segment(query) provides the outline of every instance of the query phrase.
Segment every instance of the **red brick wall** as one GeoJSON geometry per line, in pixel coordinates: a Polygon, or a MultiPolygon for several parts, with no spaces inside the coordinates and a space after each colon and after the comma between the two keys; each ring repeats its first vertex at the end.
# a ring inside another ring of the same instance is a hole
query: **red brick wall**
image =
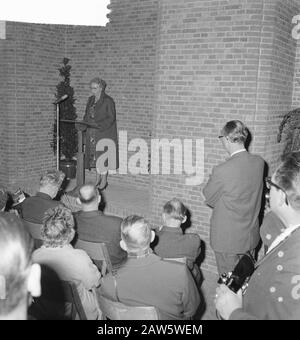
{"type": "MultiPolygon", "coordinates": [[[[291,105],[295,49],[295,42],[291,35],[291,18],[298,12],[293,1],[279,1],[243,0],[237,1],[161,0],[160,7],[157,83],[154,122],[155,135],[160,138],[205,138],[205,181],[214,166],[224,159],[225,153],[217,139],[219,130],[227,120],[238,119],[246,122],[253,135],[251,151],[262,155],[273,168],[281,149],[275,142],[280,117],[291,105]]],[[[198,232],[205,242],[207,249],[204,268],[215,271],[214,255],[209,246],[209,218],[212,211],[204,205],[200,186],[189,187],[185,185],[183,176],[156,176],[151,177],[153,223],[159,223],[162,204],[174,196],[183,200],[192,213],[192,231],[198,232]]]]}
{"type": "MultiPolygon", "coordinates": [[[[89,87],[89,81],[97,75],[106,80],[108,86],[106,92],[114,98],[116,104],[118,129],[128,131],[128,142],[133,138],[140,138],[149,139],[154,103],[155,60],[157,28],[158,0],[111,0],[111,21],[105,28],[93,27],[69,27],[66,36],[66,54],[71,59],[72,71],[72,82],[77,100],[76,104],[79,117],[83,116],[87,99],[90,94],[89,87]]],[[[149,176],[144,175],[132,176],[114,175],[114,182],[140,187],[148,190],[149,182],[149,176]]]]}

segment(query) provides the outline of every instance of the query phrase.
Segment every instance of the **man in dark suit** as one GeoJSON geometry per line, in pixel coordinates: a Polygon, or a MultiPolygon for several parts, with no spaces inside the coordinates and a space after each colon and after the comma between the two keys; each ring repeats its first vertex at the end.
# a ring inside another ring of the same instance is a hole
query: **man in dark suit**
{"type": "Polygon", "coordinates": [[[231,155],[228,160],[214,168],[208,182],[204,188],[203,193],[206,200],[206,204],[213,208],[211,219],[210,240],[211,246],[215,253],[218,270],[219,274],[233,270],[236,264],[239,260],[242,254],[249,251],[253,253],[260,240],[258,215],[260,211],[263,185],[264,160],[259,156],[249,154],[245,149],[244,144],[248,136],[248,130],[241,121],[236,120],[227,122],[223,128],[219,137],[225,149],[231,155]]]}
{"type": "Polygon", "coordinates": [[[137,216],[129,216],[122,222],[121,229],[121,234],[122,238],[121,245],[128,253],[128,259],[118,270],[116,275],[109,274],[103,277],[101,285],[99,289],[100,294],[112,300],[121,302],[127,305],[134,306],[155,306],[159,311],[160,319],[170,320],[191,318],[195,313],[199,305],[200,301],[199,293],[190,272],[185,264],[173,261],[165,261],[153,253],[150,248],[150,244],[153,240],[156,234],[151,229],[149,224],[144,218],[137,216]]]}
{"type": "Polygon", "coordinates": [[[127,255],[125,251],[121,249],[120,245],[121,235],[121,231],[120,227],[122,219],[116,216],[107,216],[97,209],[102,198],[95,186],[88,184],[82,186],[79,191],[79,196],[78,201],[82,207],[82,211],[76,212],[74,215],[77,226],[78,239],[85,241],[96,242],[102,242],[106,244],[111,261],[114,266],[118,265],[126,259],[127,255]]]}
{"type": "Polygon", "coordinates": [[[187,221],[186,208],[180,200],[174,198],[164,205],[162,217],[163,221],[163,226],[155,233],[158,239],[157,243],[154,247],[154,252],[162,258],[186,258],[188,266],[198,281],[200,280],[200,273],[199,268],[195,262],[201,251],[201,240],[198,234],[192,233],[184,233],[180,226],[187,221]]]}
{"type": "Polygon", "coordinates": [[[22,202],[21,207],[21,213],[24,220],[34,223],[41,224],[43,223],[44,214],[48,209],[56,207],[61,204],[59,201],[54,200],[63,181],[65,176],[61,171],[53,170],[49,170],[41,176],[40,181],[40,186],[39,190],[35,196],[28,197],[22,202]]]}

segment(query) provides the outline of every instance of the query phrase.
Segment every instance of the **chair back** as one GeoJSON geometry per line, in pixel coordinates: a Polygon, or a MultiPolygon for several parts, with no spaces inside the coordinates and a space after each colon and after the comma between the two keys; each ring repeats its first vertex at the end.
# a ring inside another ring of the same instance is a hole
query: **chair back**
{"type": "Polygon", "coordinates": [[[29,313],[38,319],[47,319],[54,320],[69,319],[74,320],[79,318],[79,320],[87,320],[87,318],[78,292],[78,288],[81,283],[80,281],[68,281],[60,280],[55,272],[49,267],[42,265],[41,285],[42,291],[42,295],[38,298],[35,299],[29,310],[29,313]]]}
{"type": "Polygon", "coordinates": [[[162,258],[165,260],[170,261],[174,261],[182,263],[187,264],[187,258],[185,257],[181,257],[183,258],[162,258]]]}
{"type": "Polygon", "coordinates": [[[42,224],[33,223],[25,220],[24,219],[22,220],[25,227],[29,233],[32,237],[34,241],[34,248],[36,249],[41,247],[43,243],[41,236],[41,232],[42,224]]]}
{"type": "Polygon", "coordinates": [[[116,320],[159,320],[159,312],[155,307],[151,306],[127,306],[122,303],[113,301],[98,294],[98,300],[99,306],[102,312],[103,319],[116,320]]]}
{"type": "Polygon", "coordinates": [[[102,276],[103,276],[113,271],[113,269],[111,261],[105,243],[101,243],[91,242],[85,241],[78,239],[75,245],[75,248],[85,250],[86,252],[94,262],[97,266],[101,272],[102,276]]]}

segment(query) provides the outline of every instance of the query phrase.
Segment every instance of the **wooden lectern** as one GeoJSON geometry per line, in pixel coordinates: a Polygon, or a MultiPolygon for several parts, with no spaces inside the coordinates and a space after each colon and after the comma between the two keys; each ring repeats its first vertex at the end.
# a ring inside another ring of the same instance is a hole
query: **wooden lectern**
{"type": "Polygon", "coordinates": [[[87,128],[93,128],[98,129],[98,127],[96,124],[85,122],[87,121],[66,120],[59,120],[62,122],[66,123],[75,124],[75,127],[78,132],[78,146],[77,161],[77,165],[76,178],[77,188],[79,188],[84,184],[85,180],[85,171],[84,160],[85,154],[84,145],[83,140],[84,142],[84,138],[87,128]]]}

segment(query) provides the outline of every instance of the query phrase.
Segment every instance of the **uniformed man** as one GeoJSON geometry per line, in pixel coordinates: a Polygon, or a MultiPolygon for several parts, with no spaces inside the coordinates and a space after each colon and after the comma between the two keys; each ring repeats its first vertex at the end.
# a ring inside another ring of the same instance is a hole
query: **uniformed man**
{"type": "Polygon", "coordinates": [[[300,152],[295,152],[288,155],[279,166],[271,178],[267,178],[267,185],[270,191],[270,209],[284,222],[285,230],[277,236],[271,244],[265,256],[258,264],[256,269],[249,282],[249,285],[244,297],[240,291],[236,294],[231,291],[227,286],[223,285],[217,288],[215,301],[217,310],[222,318],[234,320],[236,319],[245,320],[257,319],[266,320],[275,320],[300,319],[300,152]]]}

